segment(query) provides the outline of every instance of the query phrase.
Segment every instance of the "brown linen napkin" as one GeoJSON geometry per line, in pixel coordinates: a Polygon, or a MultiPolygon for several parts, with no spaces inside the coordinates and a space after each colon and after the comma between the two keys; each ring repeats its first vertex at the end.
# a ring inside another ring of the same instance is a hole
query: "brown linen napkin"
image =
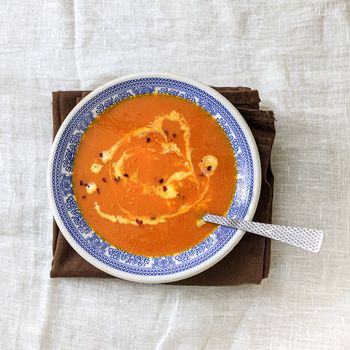
{"type": "MultiPolygon", "coordinates": [[[[246,233],[239,243],[225,258],[209,269],[193,277],[172,283],[180,285],[192,285],[215,286],[236,285],[252,283],[257,284],[261,283],[262,279],[268,277],[270,262],[271,244],[270,239],[252,234],[246,233]]],[[[253,134],[258,147],[261,161],[262,175],[261,193],[254,220],[271,224],[273,191],[273,175],[271,169],[270,156],[275,134],[273,111],[263,111],[258,109],[260,100],[258,91],[243,87],[215,87],[215,89],[228,99],[240,112],[245,119],[253,134]]],[[[53,259],[50,277],[112,277],[91,265],[76,253],[63,236],[55,222],[53,222],[53,259]]],[[[53,93],[53,138],[63,121],[76,104],[90,92],[88,91],[61,91],[53,93]]]]}

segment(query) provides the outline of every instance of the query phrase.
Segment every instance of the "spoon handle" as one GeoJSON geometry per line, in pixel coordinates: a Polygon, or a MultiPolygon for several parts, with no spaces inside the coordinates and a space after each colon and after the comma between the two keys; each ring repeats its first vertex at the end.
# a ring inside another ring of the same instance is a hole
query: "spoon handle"
{"type": "Polygon", "coordinates": [[[235,228],[241,230],[246,231],[266,237],[284,242],[297,247],[317,253],[321,247],[323,239],[323,231],[321,230],[287,226],[268,224],[229,218],[211,214],[207,214],[202,217],[204,221],[235,228]]]}

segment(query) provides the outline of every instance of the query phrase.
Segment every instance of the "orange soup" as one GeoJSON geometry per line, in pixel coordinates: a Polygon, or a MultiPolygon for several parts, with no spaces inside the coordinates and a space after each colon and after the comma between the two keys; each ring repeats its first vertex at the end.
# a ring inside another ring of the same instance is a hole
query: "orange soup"
{"type": "Polygon", "coordinates": [[[89,225],[100,236],[114,246],[130,253],[147,256],[158,256],[175,254],[192,247],[207,237],[216,226],[204,222],[201,218],[206,212],[224,216],[234,195],[236,180],[236,168],[234,155],[226,135],[211,115],[196,104],[174,96],[157,94],[150,94],[130,98],[107,109],[86,130],[76,153],[73,172],[73,188],[75,197],[82,214],[89,225]]]}

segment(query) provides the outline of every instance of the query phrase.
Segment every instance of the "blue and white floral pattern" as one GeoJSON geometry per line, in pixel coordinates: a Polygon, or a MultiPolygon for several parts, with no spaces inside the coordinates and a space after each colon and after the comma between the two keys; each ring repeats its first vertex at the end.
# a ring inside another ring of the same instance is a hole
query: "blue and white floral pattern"
{"type": "Polygon", "coordinates": [[[89,226],[80,213],[72,193],[72,171],[75,154],[83,133],[96,116],[112,105],[132,96],[153,93],[169,94],[181,97],[196,103],[213,115],[225,132],[232,146],[236,158],[238,174],[237,189],[233,200],[228,211],[228,215],[244,218],[247,212],[253,194],[254,180],[254,175],[252,155],[245,136],[234,116],[216,99],[204,91],[190,84],[174,79],[150,77],[149,78],[131,79],[111,86],[100,92],[85,103],[74,115],[66,126],[60,138],[53,158],[52,175],[52,188],[55,206],[66,229],[74,240],[93,258],[114,269],[135,275],[152,276],[159,276],[170,275],[177,272],[185,271],[201,264],[225,247],[235,234],[236,230],[224,227],[219,227],[206,239],[191,249],[175,255],[153,258],[126,253],[112,246],[99,237],[89,226]]]}

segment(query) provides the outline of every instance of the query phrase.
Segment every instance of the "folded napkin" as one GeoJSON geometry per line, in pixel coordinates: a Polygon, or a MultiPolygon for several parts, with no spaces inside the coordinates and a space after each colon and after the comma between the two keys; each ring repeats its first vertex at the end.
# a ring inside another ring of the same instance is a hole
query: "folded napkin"
{"type": "MultiPolygon", "coordinates": [[[[239,243],[226,257],[209,269],[193,277],[172,283],[180,285],[193,285],[214,286],[235,285],[252,283],[257,284],[261,283],[262,279],[268,277],[270,262],[270,239],[252,234],[246,233],[239,243]]],[[[258,91],[245,87],[213,87],[224,96],[238,109],[251,129],[258,147],[261,161],[262,174],[261,193],[254,220],[271,224],[273,191],[273,175],[271,169],[270,156],[275,134],[273,111],[263,111],[258,108],[260,100],[258,91]]],[[[96,268],[83,259],[79,254],[74,251],[65,239],[54,221],[53,226],[53,259],[50,277],[113,277],[96,268]]],[[[53,135],[54,137],[63,121],[78,102],[90,92],[88,91],[60,91],[53,93],[53,135]]]]}

